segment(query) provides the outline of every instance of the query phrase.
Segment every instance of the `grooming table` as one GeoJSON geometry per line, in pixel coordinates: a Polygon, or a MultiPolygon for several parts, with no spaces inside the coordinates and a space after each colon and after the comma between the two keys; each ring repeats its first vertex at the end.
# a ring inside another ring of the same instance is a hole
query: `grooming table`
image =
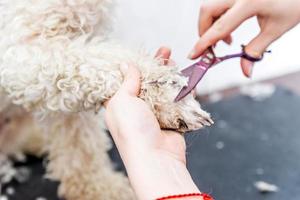
{"type": "MultiPolygon", "coordinates": [[[[297,95],[283,88],[277,88],[275,94],[271,97],[261,102],[255,101],[248,97],[239,95],[216,103],[203,105],[204,109],[210,111],[216,123],[213,127],[186,135],[187,141],[187,151],[188,165],[194,180],[201,190],[214,196],[216,200],[280,200],[285,199],[296,200],[300,200],[300,97],[297,95]],[[280,191],[273,193],[261,194],[254,186],[255,181],[264,181],[278,186],[280,191]]],[[[14,182],[9,185],[15,188],[16,192],[14,196],[9,196],[9,200],[36,200],[37,197],[44,197],[48,200],[59,200],[56,196],[57,184],[44,179],[42,176],[44,172],[42,160],[31,157],[25,165],[33,169],[33,174],[27,183],[19,185],[14,182]]],[[[114,148],[110,153],[118,170],[124,170],[120,157],[114,148]]]]}

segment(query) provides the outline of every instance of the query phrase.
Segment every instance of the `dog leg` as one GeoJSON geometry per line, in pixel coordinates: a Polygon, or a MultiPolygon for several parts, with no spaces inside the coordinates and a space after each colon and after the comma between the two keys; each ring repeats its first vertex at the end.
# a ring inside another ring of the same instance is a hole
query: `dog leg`
{"type": "Polygon", "coordinates": [[[128,179],[121,173],[113,170],[112,164],[107,154],[107,152],[111,146],[110,142],[108,137],[99,123],[101,119],[93,113],[81,113],[66,115],[60,114],[56,116],[47,118],[47,128],[51,127],[48,134],[50,138],[49,143],[49,152],[48,177],[61,182],[59,189],[59,194],[68,200],[130,200],[135,199],[134,195],[129,185],[128,179]]]}
{"type": "Polygon", "coordinates": [[[5,104],[5,98],[1,98],[3,104],[1,105],[0,112],[0,152],[8,155],[12,156],[16,155],[20,153],[27,153],[32,154],[37,156],[41,156],[44,152],[43,146],[44,144],[44,134],[41,133],[41,130],[30,113],[26,112],[24,109],[19,106],[16,106],[12,104],[9,104],[5,107],[2,106],[5,104]]]}
{"type": "Polygon", "coordinates": [[[175,68],[160,66],[158,61],[149,56],[137,53],[127,50],[121,46],[111,42],[105,42],[98,39],[88,41],[83,37],[75,41],[64,43],[63,41],[48,43],[38,46],[25,45],[21,46],[17,45],[6,54],[1,67],[0,84],[10,97],[15,104],[23,105],[26,109],[38,109],[44,111],[64,112],[74,113],[91,110],[98,110],[103,102],[112,97],[119,88],[123,78],[119,68],[122,63],[131,63],[140,69],[142,76],[142,88],[140,97],[148,103],[156,115],[162,128],[168,128],[184,132],[199,129],[204,126],[213,124],[208,113],[204,112],[200,107],[199,103],[190,95],[180,102],[175,103],[174,100],[181,88],[185,86],[187,81],[175,68]],[[19,61],[14,58],[23,57],[19,61]],[[26,71],[22,68],[26,65],[26,71]]]}

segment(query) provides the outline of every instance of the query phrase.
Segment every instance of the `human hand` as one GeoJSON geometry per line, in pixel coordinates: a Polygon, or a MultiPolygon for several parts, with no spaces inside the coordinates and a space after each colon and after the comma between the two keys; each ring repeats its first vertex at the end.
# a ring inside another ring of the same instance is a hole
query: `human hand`
{"type": "MultiPolygon", "coordinates": [[[[140,74],[138,70],[135,66],[127,65],[126,64],[120,67],[125,77],[122,85],[118,92],[106,103],[106,122],[111,133],[116,141],[122,141],[122,144],[138,146],[149,151],[156,151],[160,153],[165,153],[171,155],[183,163],[185,163],[185,144],[184,137],[180,134],[174,131],[167,131],[161,130],[158,121],[148,105],[144,101],[137,97],[140,89],[140,74]]],[[[162,62],[163,67],[170,67],[174,62],[170,59],[171,51],[167,48],[163,47],[158,50],[156,55],[162,62]]]]}
{"type": "MultiPolygon", "coordinates": [[[[149,107],[144,101],[137,97],[140,89],[140,74],[137,68],[131,65],[122,65],[121,70],[124,75],[124,82],[119,90],[106,104],[105,120],[107,125],[119,151],[126,168],[130,181],[139,199],[151,199],[172,194],[184,193],[199,192],[186,168],[186,161],[185,152],[186,148],[184,138],[181,134],[173,131],[164,131],[160,129],[159,123],[149,107]]],[[[169,59],[171,54],[170,50],[166,48],[161,48],[158,52],[156,56],[162,59],[164,66],[171,62],[169,59]]]]}
{"type": "MultiPolygon", "coordinates": [[[[250,55],[258,58],[262,56],[267,47],[281,36],[300,22],[300,0],[287,0],[283,1],[277,0],[211,0],[202,4],[199,21],[199,34],[201,37],[190,54],[190,59],[196,59],[210,46],[215,44],[220,40],[222,40],[229,44],[232,42],[231,33],[246,20],[251,17],[256,16],[261,30],[258,36],[257,36],[246,46],[245,51],[250,55]]],[[[241,59],[241,64],[244,75],[250,78],[253,68],[253,63],[245,59],[241,59]]]]}

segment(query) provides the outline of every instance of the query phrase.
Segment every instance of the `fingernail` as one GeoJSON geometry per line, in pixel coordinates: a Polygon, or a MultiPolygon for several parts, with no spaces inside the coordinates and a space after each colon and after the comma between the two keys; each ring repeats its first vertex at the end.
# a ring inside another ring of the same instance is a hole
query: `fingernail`
{"type": "Polygon", "coordinates": [[[126,74],[128,70],[129,67],[127,63],[123,63],[120,65],[120,69],[123,74],[126,74]]]}
{"type": "Polygon", "coordinates": [[[249,69],[249,78],[252,78],[253,70],[253,65],[252,68],[249,69]]]}
{"type": "Polygon", "coordinates": [[[189,53],[188,57],[189,59],[193,59],[196,53],[195,49],[194,49],[189,53]]]}
{"type": "Polygon", "coordinates": [[[226,40],[224,41],[227,45],[231,45],[232,44],[232,40],[226,40]]]}
{"type": "Polygon", "coordinates": [[[253,62],[248,62],[247,65],[247,73],[249,78],[251,78],[252,77],[254,64],[253,62]]]}
{"type": "Polygon", "coordinates": [[[228,37],[223,40],[227,45],[231,45],[233,41],[231,37],[228,37]]]}

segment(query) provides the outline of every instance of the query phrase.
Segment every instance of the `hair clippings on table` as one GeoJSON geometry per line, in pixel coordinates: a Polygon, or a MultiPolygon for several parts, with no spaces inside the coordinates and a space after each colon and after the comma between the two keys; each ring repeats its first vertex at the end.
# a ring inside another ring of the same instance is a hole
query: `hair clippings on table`
{"type": "Polygon", "coordinates": [[[189,197],[202,197],[203,200],[214,200],[210,195],[203,193],[188,193],[190,194],[186,194],[172,195],[164,197],[158,198],[155,200],[168,200],[177,199],[189,197]]]}

